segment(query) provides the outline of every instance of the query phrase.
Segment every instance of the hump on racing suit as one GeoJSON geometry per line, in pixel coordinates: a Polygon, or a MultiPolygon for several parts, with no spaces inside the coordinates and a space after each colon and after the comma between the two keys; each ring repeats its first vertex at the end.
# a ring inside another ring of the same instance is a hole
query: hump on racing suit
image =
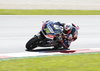
{"type": "Polygon", "coordinates": [[[42,27],[42,30],[46,37],[48,38],[48,37],[52,39],[54,38],[56,34],[60,34],[63,30],[63,24],[62,24],[59,22],[47,21],[45,22],[44,23],[42,27]]]}

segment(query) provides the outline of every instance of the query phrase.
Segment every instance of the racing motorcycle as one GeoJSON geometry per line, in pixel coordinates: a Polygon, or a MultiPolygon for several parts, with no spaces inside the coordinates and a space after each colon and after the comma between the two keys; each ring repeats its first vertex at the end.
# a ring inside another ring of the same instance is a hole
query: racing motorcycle
{"type": "Polygon", "coordinates": [[[37,47],[55,47],[52,49],[67,49],[69,48],[65,46],[63,42],[64,42],[63,34],[62,33],[55,35],[54,35],[49,34],[48,36],[44,30],[41,30],[37,35],[33,35],[35,36],[29,40],[26,44],[26,49],[29,51],[35,49],[37,47]]]}

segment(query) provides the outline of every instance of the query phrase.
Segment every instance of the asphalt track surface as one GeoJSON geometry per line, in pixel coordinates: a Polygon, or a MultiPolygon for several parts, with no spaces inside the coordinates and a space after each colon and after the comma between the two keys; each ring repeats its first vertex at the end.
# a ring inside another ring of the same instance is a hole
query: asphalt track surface
{"type": "MultiPolygon", "coordinates": [[[[25,48],[25,46],[26,42],[41,30],[42,25],[42,21],[51,20],[56,21],[60,21],[66,23],[74,23],[80,26],[80,28],[78,38],[74,43],[73,41],[70,47],[70,49],[84,49],[95,48],[93,49],[98,48],[100,48],[100,15],[0,15],[0,54],[7,53],[14,53],[27,52],[25,48]]],[[[37,49],[42,49],[42,48],[38,47],[37,49]]],[[[44,49],[46,48],[43,48],[43,50],[44,49]]]]}

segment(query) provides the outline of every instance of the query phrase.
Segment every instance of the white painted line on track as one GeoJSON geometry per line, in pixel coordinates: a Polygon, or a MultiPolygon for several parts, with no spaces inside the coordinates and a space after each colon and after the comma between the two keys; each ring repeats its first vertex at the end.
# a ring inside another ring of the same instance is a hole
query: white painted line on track
{"type": "Polygon", "coordinates": [[[23,57],[27,57],[34,56],[32,57],[41,56],[45,56],[54,55],[65,54],[78,53],[87,53],[96,52],[100,52],[100,49],[98,48],[89,48],[91,49],[86,49],[72,50],[63,50],[57,51],[53,51],[39,52],[26,52],[14,53],[10,53],[0,54],[0,59],[9,58],[23,57]]]}
{"type": "Polygon", "coordinates": [[[65,54],[63,53],[58,52],[50,53],[45,53],[33,52],[22,52],[20,53],[10,53],[4,54],[0,54],[0,59],[6,58],[10,58],[23,57],[27,57],[34,56],[32,57],[41,56],[52,55],[65,54]]]}

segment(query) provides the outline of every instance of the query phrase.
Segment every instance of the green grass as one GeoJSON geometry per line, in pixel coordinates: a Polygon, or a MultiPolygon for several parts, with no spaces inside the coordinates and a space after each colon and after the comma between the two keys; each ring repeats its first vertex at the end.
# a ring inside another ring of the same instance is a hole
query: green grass
{"type": "Polygon", "coordinates": [[[27,10],[13,9],[0,9],[0,15],[100,15],[100,10],[27,10]]]}
{"type": "Polygon", "coordinates": [[[39,57],[33,58],[17,59],[16,59],[1,61],[0,62],[0,71],[100,71],[100,53],[96,53],[94,54],[87,54],[73,55],[69,55],[53,56],[39,57]]]}

